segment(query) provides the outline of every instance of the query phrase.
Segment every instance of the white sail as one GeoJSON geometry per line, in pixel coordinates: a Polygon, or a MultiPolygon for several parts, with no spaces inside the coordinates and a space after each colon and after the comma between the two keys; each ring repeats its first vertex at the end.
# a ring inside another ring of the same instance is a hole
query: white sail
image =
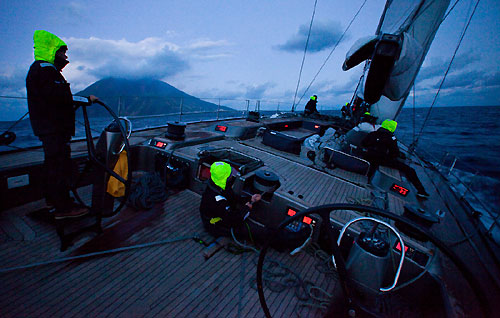
{"type": "MultiPolygon", "coordinates": [[[[400,52],[396,57],[389,74],[384,80],[385,84],[376,101],[371,108],[371,113],[382,121],[388,118],[393,119],[397,118],[413,84],[437,30],[441,23],[450,2],[449,0],[425,0],[419,1],[407,0],[388,1],[376,33],[380,40],[386,34],[395,35],[399,42],[400,52]]],[[[359,61],[352,61],[349,65],[349,58],[355,56],[354,48],[349,51],[344,64],[344,70],[349,68],[359,61]]],[[[365,89],[371,89],[365,75],[363,85],[357,95],[364,98],[365,89]]],[[[369,73],[372,65],[366,69],[369,73]]],[[[360,46],[359,42],[355,45],[360,46]]]]}

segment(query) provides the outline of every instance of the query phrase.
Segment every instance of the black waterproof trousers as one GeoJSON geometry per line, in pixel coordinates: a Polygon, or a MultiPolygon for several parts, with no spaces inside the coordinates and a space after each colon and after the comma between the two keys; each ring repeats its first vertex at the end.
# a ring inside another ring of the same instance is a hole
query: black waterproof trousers
{"type": "Polygon", "coordinates": [[[413,184],[419,193],[426,193],[425,189],[418,177],[414,169],[402,162],[396,159],[389,160],[385,160],[381,162],[373,158],[367,158],[371,165],[369,174],[370,178],[379,165],[387,166],[398,170],[405,175],[408,180],[413,184]]]}
{"type": "Polygon", "coordinates": [[[70,189],[72,173],[71,150],[69,142],[71,138],[70,135],[52,134],[48,135],[39,136],[44,150],[44,170],[43,183],[46,199],[48,204],[52,204],[58,212],[64,212],[70,209],[73,202],[70,196],[70,189]]]}

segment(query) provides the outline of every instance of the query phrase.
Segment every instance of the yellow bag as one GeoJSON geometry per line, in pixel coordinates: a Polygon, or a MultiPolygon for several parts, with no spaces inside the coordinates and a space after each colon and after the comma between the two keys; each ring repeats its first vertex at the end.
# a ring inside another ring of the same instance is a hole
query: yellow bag
{"type": "MultiPolygon", "coordinates": [[[[123,197],[125,194],[125,184],[124,184],[113,176],[110,176],[107,186],[107,193],[114,197],[123,197]]],[[[119,158],[113,170],[113,171],[126,180],[128,175],[128,168],[127,153],[126,151],[122,151],[119,156],[119,158]]]]}

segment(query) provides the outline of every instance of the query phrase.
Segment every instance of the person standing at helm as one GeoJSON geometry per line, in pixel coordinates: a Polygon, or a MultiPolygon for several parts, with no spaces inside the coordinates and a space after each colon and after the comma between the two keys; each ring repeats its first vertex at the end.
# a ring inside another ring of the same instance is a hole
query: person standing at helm
{"type": "MultiPolygon", "coordinates": [[[[69,83],[65,79],[61,73],[62,69],[69,63],[66,55],[67,47],[66,43],[56,36],[46,31],[38,30],[34,32],[34,52],[35,60],[31,66],[26,78],[26,83],[30,121],[34,133],[42,143],[44,154],[44,187],[47,203],[55,207],[54,219],[61,219],[81,216],[88,213],[88,209],[75,205],[69,194],[70,188],[70,178],[72,174],[70,140],[75,133],[75,109],[69,83]]],[[[98,99],[94,96],[90,96],[88,101],[93,102],[98,99]]]]}
{"type": "Polygon", "coordinates": [[[203,193],[200,205],[200,213],[203,225],[207,231],[215,237],[225,236],[232,237],[231,229],[238,240],[243,240],[252,241],[257,244],[261,244],[267,240],[271,240],[271,246],[277,249],[281,250],[292,247],[296,247],[305,242],[310,233],[309,229],[297,232],[291,232],[284,230],[279,231],[270,229],[259,223],[251,219],[251,212],[255,203],[261,200],[261,194],[253,194],[248,201],[243,204],[238,204],[239,198],[236,197],[232,190],[234,179],[231,175],[232,167],[227,163],[218,161],[212,164],[210,170],[211,176],[205,192],[203,193]]]}
{"type": "Polygon", "coordinates": [[[396,138],[394,135],[398,122],[388,119],[383,121],[381,127],[377,130],[368,134],[362,141],[362,146],[366,148],[365,159],[371,163],[370,171],[370,175],[372,175],[375,169],[380,165],[391,167],[400,170],[416,188],[418,192],[417,196],[424,198],[429,196],[425,190],[414,169],[397,159],[400,155],[400,153],[396,138]]]}
{"type": "Polygon", "coordinates": [[[309,101],[308,102],[305,107],[304,114],[305,116],[318,115],[319,115],[319,112],[317,110],[317,95],[312,95],[314,96],[311,96],[309,101]]]}

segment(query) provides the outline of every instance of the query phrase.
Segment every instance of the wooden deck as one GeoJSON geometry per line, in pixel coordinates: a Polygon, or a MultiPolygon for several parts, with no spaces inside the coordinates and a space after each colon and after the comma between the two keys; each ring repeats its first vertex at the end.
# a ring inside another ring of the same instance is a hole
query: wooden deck
{"type": "MultiPolygon", "coordinates": [[[[104,234],[83,236],[66,252],[59,252],[59,239],[52,224],[31,217],[26,214],[45,205],[42,200],[0,212],[0,283],[3,293],[0,303],[0,317],[259,317],[263,316],[256,291],[251,286],[255,278],[256,254],[248,253],[237,255],[222,250],[206,261],[202,254],[206,247],[191,238],[196,235],[208,242],[213,239],[203,229],[199,216],[200,196],[188,189],[174,194],[165,202],[148,211],[137,211],[127,208],[116,217],[104,220],[104,234]],[[138,248],[103,255],[9,271],[4,269],[40,262],[133,246],[138,248]],[[148,247],[139,247],[152,242],[161,243],[148,247]]],[[[227,147],[263,160],[264,166],[260,168],[274,171],[280,178],[281,186],[276,193],[304,207],[335,203],[370,202],[375,192],[365,177],[339,169],[327,170],[313,166],[312,162],[299,156],[276,150],[261,143],[259,137],[243,141],[227,139],[176,149],[175,154],[194,160],[200,150],[206,147],[227,147]]],[[[440,222],[432,227],[431,232],[445,242],[464,260],[483,260],[467,263],[485,289],[497,293],[488,297],[493,299],[498,298],[499,270],[477,233],[477,224],[465,215],[463,208],[440,177],[416,164],[412,164],[431,197],[427,200],[411,202],[392,193],[381,191],[388,211],[402,215],[405,203],[415,204],[433,214],[438,209],[445,214],[440,222]]],[[[335,290],[336,282],[333,276],[314,270],[319,263],[317,259],[306,253],[294,257],[274,252],[267,256],[293,269],[301,277],[330,292],[335,290]]],[[[299,310],[302,317],[321,316],[319,311],[301,306],[292,288],[279,293],[266,292],[269,306],[274,317],[294,317],[299,310]]],[[[0,170],[43,161],[43,153],[39,148],[31,151],[8,154],[0,163],[0,170]]],[[[130,144],[137,144],[156,136],[162,136],[166,129],[162,128],[134,133],[130,144]]],[[[349,211],[341,211],[332,216],[342,224],[356,215],[349,211]]],[[[403,235],[412,245],[422,251],[433,251],[433,247],[403,235]]],[[[73,155],[83,154],[86,150],[85,142],[76,142],[72,144],[73,155]]],[[[208,129],[213,123],[188,124],[188,130],[208,129]]],[[[390,175],[400,178],[398,171],[385,171],[390,175]]],[[[453,282],[455,273],[449,271],[445,273],[453,282]]],[[[257,125],[242,120],[241,125],[257,125]]]]}
{"type": "MultiPolygon", "coordinates": [[[[202,254],[205,247],[190,238],[197,234],[208,242],[211,237],[203,230],[199,216],[200,196],[186,189],[149,211],[124,211],[125,220],[118,219],[108,226],[103,234],[81,244],[63,255],[58,252],[59,245],[55,231],[49,231],[32,241],[4,239],[1,245],[2,253],[1,258],[2,268],[86,253],[185,237],[182,241],[98,256],[0,273],[0,282],[3,294],[0,300],[0,317],[87,317],[91,316],[108,317],[256,317],[263,315],[259,303],[257,292],[250,287],[255,278],[256,261],[257,255],[253,253],[234,255],[222,250],[206,261],[202,254]],[[32,253],[43,249],[43,253],[32,253]]],[[[317,260],[305,253],[293,258],[275,252],[268,255],[295,269],[302,278],[315,282],[318,286],[330,291],[335,288],[335,281],[313,269],[317,260]]],[[[298,301],[292,288],[279,293],[268,292],[268,303],[275,317],[292,317],[298,301]]],[[[306,310],[302,317],[313,317],[320,312],[306,310]]]]}

